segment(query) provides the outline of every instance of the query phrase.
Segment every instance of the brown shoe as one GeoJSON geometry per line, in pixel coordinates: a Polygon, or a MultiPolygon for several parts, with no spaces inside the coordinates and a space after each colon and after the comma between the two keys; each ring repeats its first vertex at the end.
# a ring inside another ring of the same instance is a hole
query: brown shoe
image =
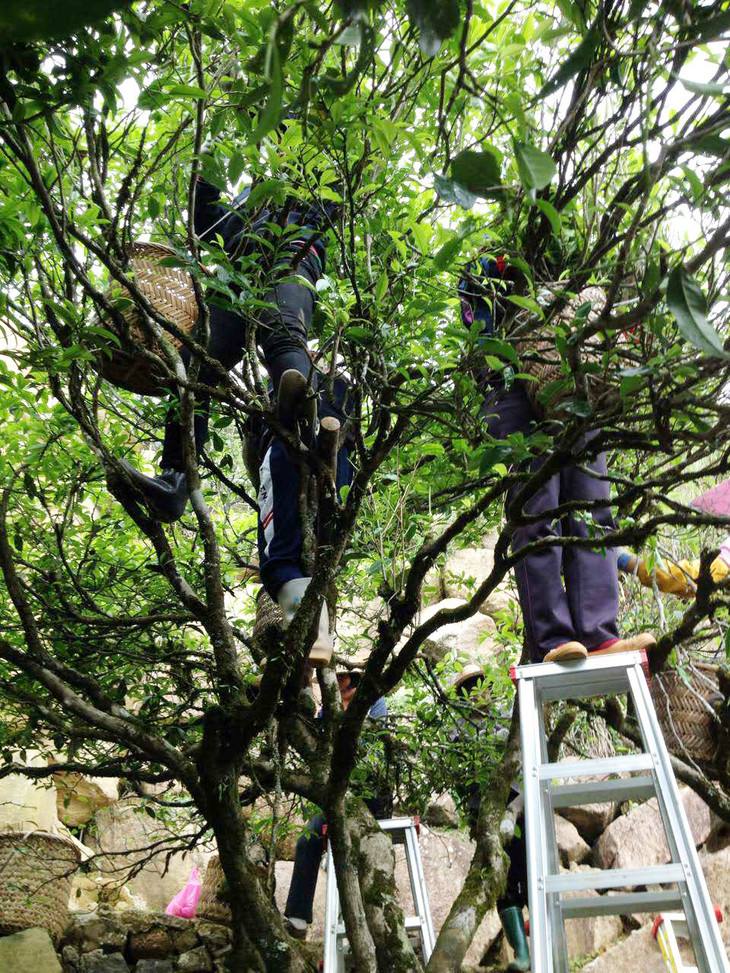
{"type": "Polygon", "coordinates": [[[548,652],[543,659],[543,663],[573,661],[587,658],[589,652],[582,643],[575,641],[570,641],[558,646],[548,652]]]}
{"type": "Polygon", "coordinates": [[[650,651],[656,644],[656,639],[654,635],[650,633],[641,633],[633,637],[617,640],[607,647],[603,649],[597,649],[590,652],[590,656],[643,650],[650,651]]]}

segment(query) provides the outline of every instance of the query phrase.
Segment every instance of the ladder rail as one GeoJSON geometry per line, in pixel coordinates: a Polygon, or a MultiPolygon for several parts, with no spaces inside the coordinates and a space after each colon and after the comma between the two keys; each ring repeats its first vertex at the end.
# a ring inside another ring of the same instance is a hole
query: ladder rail
{"type": "Polygon", "coordinates": [[[727,957],[686,813],[683,806],[667,749],[663,739],[643,671],[635,666],[629,673],[631,695],[644,742],[655,758],[657,781],[657,799],[670,851],[684,867],[686,894],[682,896],[692,945],[700,973],[730,973],[727,957]]]}
{"type": "Polygon", "coordinates": [[[564,920],[588,915],[631,914],[667,908],[683,908],[698,967],[696,973],[730,973],[730,968],[675,777],[645,678],[646,654],[636,652],[559,664],[538,664],[517,667],[513,672],[517,685],[523,765],[530,916],[533,969],[542,973],[569,973],[564,920]],[[554,808],[572,806],[571,797],[578,803],[609,800],[623,793],[629,796],[656,796],[672,859],[671,864],[649,868],[608,872],[602,876],[561,873],[554,826],[554,808]],[[634,705],[646,752],[628,756],[555,764],[548,761],[543,708],[548,701],[629,693],[634,705]],[[624,780],[562,784],[567,778],[643,772],[640,777],[624,780]],[[623,892],[625,886],[645,886],[649,874],[657,883],[676,886],[672,890],[623,892]],[[564,895],[592,889],[617,889],[616,894],[571,898],[564,895]]]}

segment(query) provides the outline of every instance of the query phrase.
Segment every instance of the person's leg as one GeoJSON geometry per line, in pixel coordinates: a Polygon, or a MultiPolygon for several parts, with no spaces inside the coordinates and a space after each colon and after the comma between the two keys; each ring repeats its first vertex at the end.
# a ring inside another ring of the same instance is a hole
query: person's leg
{"type": "Polygon", "coordinates": [[[301,527],[299,508],[301,474],[298,464],[293,461],[281,439],[274,439],[265,454],[259,472],[260,483],[258,499],[259,505],[258,533],[259,569],[262,582],[269,595],[275,601],[283,585],[295,579],[303,579],[305,575],[302,564],[302,551],[303,537],[301,527]]]}
{"type": "Polygon", "coordinates": [[[568,600],[571,614],[577,635],[590,651],[618,639],[617,621],[619,597],[619,587],[616,548],[600,548],[600,537],[614,527],[609,500],[609,486],[605,454],[601,453],[593,460],[583,466],[574,465],[565,467],[561,472],[561,501],[575,500],[589,502],[606,501],[583,517],[572,514],[566,518],[565,530],[568,535],[583,538],[596,537],[597,548],[570,547],[565,549],[563,567],[568,600]]]}
{"type": "Polygon", "coordinates": [[[523,909],[527,904],[527,867],[524,817],[519,817],[517,823],[518,831],[506,850],[510,861],[505,894],[498,900],[497,908],[507,939],[515,954],[514,959],[507,968],[511,971],[529,971],[531,967],[529,950],[523,916],[523,909]]]}
{"type": "MultiPolygon", "coordinates": [[[[562,580],[562,549],[558,546],[551,546],[525,556],[514,567],[525,630],[525,637],[532,662],[541,662],[547,653],[559,647],[574,642],[576,634],[562,580]]],[[[523,387],[517,383],[508,390],[497,394],[485,403],[484,412],[490,433],[500,438],[519,432],[527,433],[536,418],[523,387]]],[[[549,514],[558,507],[560,483],[559,475],[555,474],[525,502],[524,512],[533,515],[545,513],[544,519],[514,529],[512,548],[515,553],[529,544],[539,540],[560,534],[560,526],[549,514]]],[[[523,487],[519,483],[509,491],[506,498],[508,507],[523,487]]],[[[539,457],[531,463],[530,472],[538,471],[544,461],[544,457],[539,457]]]]}
{"type": "Polygon", "coordinates": [[[300,260],[302,243],[296,243],[289,246],[276,270],[281,279],[264,298],[267,305],[258,317],[258,339],[276,395],[283,373],[288,370],[295,370],[309,380],[313,372],[313,366],[307,348],[307,341],[315,304],[315,293],[314,288],[322,273],[320,261],[314,249],[310,248],[300,260]]]}
{"type": "Polygon", "coordinates": [[[318,814],[307,823],[305,833],[297,840],[293,871],[284,914],[287,918],[300,920],[308,924],[312,923],[312,909],[323,848],[322,830],[325,823],[324,815],[318,814]]]}

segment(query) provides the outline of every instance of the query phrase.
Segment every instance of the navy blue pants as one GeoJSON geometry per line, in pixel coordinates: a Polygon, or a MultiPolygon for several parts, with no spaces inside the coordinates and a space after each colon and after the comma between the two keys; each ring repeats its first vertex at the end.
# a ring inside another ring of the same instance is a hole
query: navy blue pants
{"type": "MultiPolygon", "coordinates": [[[[299,510],[301,473],[298,463],[292,459],[285,445],[275,437],[266,450],[260,468],[258,539],[260,577],[267,592],[274,600],[281,586],[291,580],[307,576],[302,564],[303,537],[299,510]]],[[[353,471],[346,443],[338,450],[336,478],[337,491],[351,483],[353,471]]],[[[326,400],[320,400],[319,410],[320,415],[333,413],[326,400]]]]}
{"type": "MultiPolygon", "coordinates": [[[[296,847],[293,872],[284,913],[287,917],[303,919],[308,923],[312,923],[312,909],[318,877],[320,863],[324,848],[323,829],[326,822],[325,816],[321,813],[314,816],[305,826],[305,833],[299,837],[296,847]]],[[[375,797],[364,802],[376,819],[387,817],[389,813],[390,797],[375,797]]]]}
{"type": "MultiPolygon", "coordinates": [[[[307,349],[307,339],[315,302],[313,290],[304,284],[287,278],[288,268],[284,264],[278,269],[283,278],[264,299],[270,305],[258,313],[257,343],[261,347],[275,394],[282,372],[293,367],[308,377],[313,367],[307,349]]],[[[227,371],[234,368],[242,359],[252,321],[232,310],[211,306],[210,311],[210,333],[207,351],[210,356],[220,362],[227,371]]],[[[179,404],[176,400],[168,410],[161,464],[162,469],[184,470],[179,419],[179,404]]],[[[300,260],[301,244],[291,244],[292,259],[296,261],[296,273],[313,287],[322,275],[320,260],[313,248],[300,260]]],[[[200,394],[196,399],[195,430],[196,451],[200,453],[208,435],[209,397],[200,394]]],[[[218,385],[218,378],[214,370],[203,365],[199,373],[199,382],[213,386],[218,385]]],[[[184,348],[181,354],[186,367],[190,360],[190,352],[184,348]]]]}
{"type": "MultiPolygon", "coordinates": [[[[524,513],[545,515],[543,519],[515,529],[511,544],[515,553],[531,542],[553,536],[597,537],[596,549],[552,546],[522,558],[515,567],[515,571],[527,645],[533,662],[540,662],[548,651],[568,641],[577,640],[591,650],[618,636],[617,621],[619,591],[616,549],[600,549],[600,534],[614,528],[609,501],[606,458],[604,453],[582,466],[567,465],[549,479],[525,504],[524,513]],[[592,519],[592,526],[579,516],[571,514],[560,520],[550,514],[560,505],[570,500],[583,501],[606,500],[605,506],[600,506],[585,516],[592,519]]],[[[487,396],[483,409],[489,433],[502,439],[516,432],[529,433],[537,418],[522,384],[518,380],[507,390],[498,388],[487,396]]],[[[532,462],[530,471],[538,470],[546,458],[541,456],[532,462]]],[[[508,491],[507,504],[516,496],[521,484],[508,491]]]]}

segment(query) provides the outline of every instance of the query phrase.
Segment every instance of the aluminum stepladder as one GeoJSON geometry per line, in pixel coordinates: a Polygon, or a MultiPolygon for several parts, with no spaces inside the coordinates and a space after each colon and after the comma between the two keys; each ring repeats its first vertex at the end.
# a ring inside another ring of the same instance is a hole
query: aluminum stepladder
{"type": "Polygon", "coordinates": [[[681,909],[685,915],[699,973],[730,973],[730,968],[693,840],[645,678],[646,658],[644,651],[601,656],[572,662],[518,666],[511,671],[518,690],[524,785],[532,973],[570,973],[564,923],[565,919],[601,915],[623,915],[681,909]],[[632,869],[561,873],[553,813],[562,807],[656,797],[671,856],[671,864],[632,869]],[[644,746],[643,753],[597,759],[549,763],[543,706],[553,701],[630,694],[644,746]],[[592,778],[621,773],[625,778],[564,783],[567,778],[592,778]],[[656,891],[623,891],[630,888],[657,885],[673,887],[656,891]],[[579,893],[591,890],[615,893],[581,898],[579,893]],[[577,897],[567,898],[564,893],[578,893],[577,897]]]}
{"type": "MultiPolygon", "coordinates": [[[[660,949],[669,973],[698,973],[696,966],[688,966],[684,964],[678,940],[682,938],[689,938],[687,923],[683,913],[663,913],[657,917],[653,924],[652,933],[660,949]]],[[[716,907],[715,912],[718,923],[722,921],[722,912],[716,907]]]]}
{"type": "MultiPolygon", "coordinates": [[[[418,818],[399,817],[377,821],[382,830],[390,833],[393,844],[404,844],[411,889],[416,915],[406,918],[405,925],[407,931],[416,930],[420,935],[424,964],[428,960],[434,948],[435,938],[418,839],[420,824],[418,818]]],[[[327,846],[327,877],[324,934],[324,960],[322,968],[323,973],[345,973],[345,956],[349,948],[341,915],[339,897],[331,848],[328,841],[327,846]]]]}

